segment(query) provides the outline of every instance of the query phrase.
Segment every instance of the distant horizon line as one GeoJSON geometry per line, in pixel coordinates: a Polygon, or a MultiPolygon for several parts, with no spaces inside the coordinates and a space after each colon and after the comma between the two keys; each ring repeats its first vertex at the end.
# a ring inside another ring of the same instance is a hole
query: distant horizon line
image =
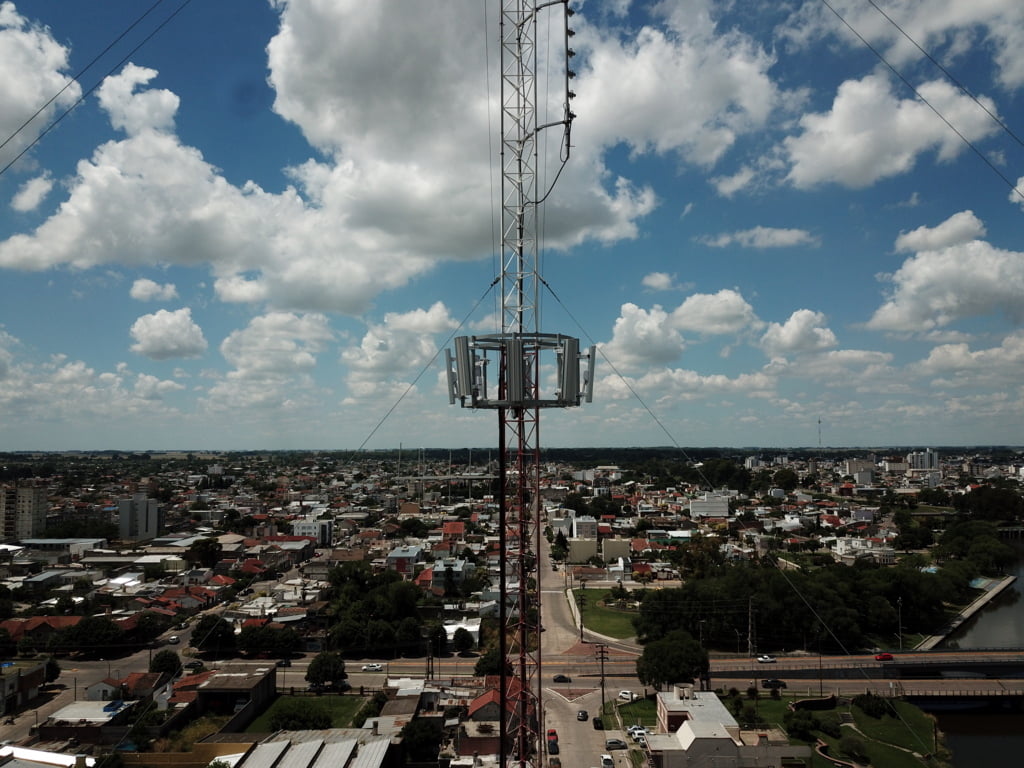
{"type": "MultiPolygon", "coordinates": [[[[937,444],[908,443],[904,444],[831,446],[800,446],[678,446],[664,445],[642,446],[541,446],[539,452],[560,451],[632,452],[647,451],[684,452],[753,452],[782,453],[790,451],[811,452],[929,450],[1024,451],[1024,445],[994,444],[937,444]]],[[[388,448],[361,449],[341,448],[205,448],[124,449],[114,448],[92,449],[0,449],[0,455],[87,455],[120,454],[130,455],[260,454],[294,453],[373,454],[400,452],[413,454],[421,452],[498,452],[498,446],[464,446],[456,448],[419,446],[415,448],[397,446],[388,448]]]]}

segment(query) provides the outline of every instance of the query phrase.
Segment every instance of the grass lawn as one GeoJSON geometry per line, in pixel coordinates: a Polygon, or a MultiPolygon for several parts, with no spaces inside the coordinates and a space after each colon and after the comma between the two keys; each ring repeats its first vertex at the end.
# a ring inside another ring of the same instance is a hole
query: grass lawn
{"type": "Polygon", "coordinates": [[[582,610],[583,621],[586,628],[603,635],[616,638],[626,638],[635,636],[636,631],[632,624],[633,617],[638,616],[637,612],[608,608],[598,605],[599,602],[609,598],[611,591],[603,589],[574,589],[573,594],[575,599],[582,595],[586,603],[582,610]]]}
{"type": "Polygon", "coordinates": [[[924,754],[935,751],[934,738],[934,725],[932,719],[919,709],[903,701],[893,702],[899,717],[887,715],[879,719],[872,718],[855,706],[852,710],[858,727],[876,739],[924,754]]]}
{"type": "MultiPolygon", "coordinates": [[[[355,716],[367,701],[364,697],[352,695],[343,695],[329,694],[318,696],[304,696],[299,698],[313,702],[328,709],[332,718],[331,728],[342,728],[350,726],[355,716]]],[[[281,696],[247,728],[246,733],[268,733],[273,730],[270,726],[270,721],[274,714],[276,707],[283,701],[291,697],[281,696]]]]}

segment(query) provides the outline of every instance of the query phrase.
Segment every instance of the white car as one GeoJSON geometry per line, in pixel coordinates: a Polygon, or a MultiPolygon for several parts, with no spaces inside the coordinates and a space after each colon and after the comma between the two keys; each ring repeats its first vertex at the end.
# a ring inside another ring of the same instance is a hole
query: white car
{"type": "Polygon", "coordinates": [[[630,702],[638,698],[639,698],[638,694],[628,690],[621,690],[618,694],[618,699],[624,701],[630,702]]]}
{"type": "Polygon", "coordinates": [[[384,670],[384,665],[379,663],[362,664],[361,671],[368,672],[379,672],[384,670]]]}
{"type": "Polygon", "coordinates": [[[759,655],[756,659],[758,663],[775,663],[776,659],[769,655],[759,655]]]}

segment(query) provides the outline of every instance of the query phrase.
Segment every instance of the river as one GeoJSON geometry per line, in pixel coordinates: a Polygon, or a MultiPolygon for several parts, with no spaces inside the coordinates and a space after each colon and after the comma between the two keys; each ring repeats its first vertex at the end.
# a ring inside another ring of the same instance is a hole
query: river
{"type": "MultiPolygon", "coordinates": [[[[947,744],[952,751],[954,768],[990,768],[994,766],[1020,765],[1024,749],[1024,712],[981,711],[965,713],[935,712],[940,728],[946,735],[947,744]]],[[[945,645],[954,644],[961,648],[988,648],[1005,647],[1024,648],[1024,601],[1020,598],[1024,587],[1024,547],[1017,546],[1018,559],[1015,567],[1009,571],[1017,576],[1018,581],[946,640],[945,645]]]]}

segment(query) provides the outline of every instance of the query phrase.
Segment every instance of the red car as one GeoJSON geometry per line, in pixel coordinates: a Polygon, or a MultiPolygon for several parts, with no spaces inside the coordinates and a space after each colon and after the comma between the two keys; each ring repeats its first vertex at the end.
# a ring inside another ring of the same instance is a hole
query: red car
{"type": "Polygon", "coordinates": [[[547,729],[547,739],[550,743],[551,741],[557,742],[558,738],[556,729],[547,729]]]}
{"type": "Polygon", "coordinates": [[[875,658],[876,661],[890,661],[894,660],[894,656],[891,653],[885,652],[876,655],[875,658]]]}

